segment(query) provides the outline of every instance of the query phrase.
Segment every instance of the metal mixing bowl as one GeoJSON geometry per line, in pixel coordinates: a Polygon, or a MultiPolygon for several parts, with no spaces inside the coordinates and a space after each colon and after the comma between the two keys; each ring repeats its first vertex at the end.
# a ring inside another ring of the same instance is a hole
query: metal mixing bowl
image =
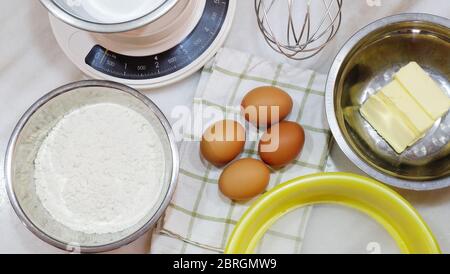
{"type": "Polygon", "coordinates": [[[450,186],[450,113],[440,119],[422,140],[401,154],[397,154],[362,117],[359,112],[360,107],[369,97],[392,80],[394,73],[411,61],[416,61],[432,76],[450,98],[450,20],[441,17],[425,14],[401,14],[376,21],[357,32],[343,47],[335,59],[328,77],[326,89],[326,108],[329,124],[337,143],[346,155],[362,170],[371,176],[387,184],[401,188],[415,190],[432,190],[450,186]]]}
{"type": "Polygon", "coordinates": [[[5,169],[7,192],[15,212],[30,231],[46,242],[62,249],[87,253],[109,251],[125,245],[135,240],[149,230],[160,218],[169,204],[176,185],[179,168],[179,156],[174,136],[169,123],[163,114],[153,102],[138,91],[121,84],[105,81],[90,80],[73,83],[59,88],[49,93],[37,101],[21,118],[13,133],[8,146],[5,162],[5,169]],[[78,108],[88,105],[105,102],[118,104],[131,109],[143,115],[153,127],[161,139],[165,158],[164,186],[160,197],[153,209],[149,211],[143,219],[135,225],[121,232],[105,234],[87,234],[75,231],[55,221],[43,206],[36,192],[34,181],[34,161],[39,148],[51,129],[65,115],[78,108]]]}

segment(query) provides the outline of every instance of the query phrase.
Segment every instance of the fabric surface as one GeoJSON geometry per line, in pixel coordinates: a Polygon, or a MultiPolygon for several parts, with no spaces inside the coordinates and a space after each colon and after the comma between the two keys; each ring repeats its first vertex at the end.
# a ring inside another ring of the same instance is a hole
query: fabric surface
{"type": "MultiPolygon", "coordinates": [[[[205,127],[224,118],[237,120],[248,128],[246,147],[240,158],[258,158],[257,148],[259,135],[263,133],[245,122],[240,112],[240,103],[247,92],[259,86],[269,85],[282,88],[293,98],[294,108],[287,120],[298,122],[305,128],[306,142],[302,154],[290,165],[280,170],[272,170],[270,183],[268,189],[295,177],[324,171],[329,150],[331,137],[326,120],[323,101],[326,77],[309,70],[302,70],[280,63],[273,63],[249,54],[229,49],[222,49],[214,61],[203,70],[202,77],[194,99],[193,110],[195,121],[201,120],[205,127]],[[213,118],[209,118],[207,113],[214,113],[213,118]]],[[[238,220],[254,200],[244,203],[235,203],[223,196],[218,189],[218,179],[223,169],[215,167],[203,160],[199,152],[200,141],[203,130],[194,129],[185,135],[185,139],[181,145],[181,167],[178,185],[174,198],[166,214],[161,232],[184,242],[174,252],[187,253],[190,244],[211,251],[220,252],[224,249],[228,238],[238,220]]],[[[271,237],[271,245],[281,244],[286,253],[299,253],[309,214],[310,208],[294,211],[284,225],[272,227],[265,237],[271,237]]],[[[158,249],[158,240],[154,240],[153,249],[158,249]]]]}

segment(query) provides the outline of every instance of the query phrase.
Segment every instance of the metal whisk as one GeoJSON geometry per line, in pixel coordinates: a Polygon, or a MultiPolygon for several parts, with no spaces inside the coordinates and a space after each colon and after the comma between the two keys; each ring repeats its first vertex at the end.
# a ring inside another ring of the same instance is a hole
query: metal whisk
{"type": "Polygon", "coordinates": [[[259,27],[265,39],[271,48],[289,58],[296,60],[304,60],[312,57],[318,54],[336,35],[341,25],[342,13],[341,14],[343,0],[255,0],[255,8],[259,27]],[[283,26],[286,30],[287,37],[284,41],[280,38],[282,34],[276,32],[270,21],[281,14],[273,14],[274,5],[280,4],[284,5],[288,12],[288,16],[287,25],[283,26]],[[316,10],[316,6],[312,7],[312,2],[319,5],[322,11],[316,10]],[[294,5],[300,2],[305,5],[303,9],[294,5]],[[300,17],[303,11],[303,19],[300,17]],[[316,22],[315,19],[321,19],[316,22]]]}

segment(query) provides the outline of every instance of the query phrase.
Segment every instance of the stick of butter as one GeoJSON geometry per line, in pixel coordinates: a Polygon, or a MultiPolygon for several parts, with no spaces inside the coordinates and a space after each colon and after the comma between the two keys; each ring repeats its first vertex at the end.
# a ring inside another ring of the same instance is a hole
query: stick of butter
{"type": "Polygon", "coordinates": [[[411,144],[418,140],[419,131],[414,131],[411,125],[402,118],[402,114],[395,107],[389,106],[378,94],[369,98],[360,109],[362,115],[374,128],[394,149],[397,153],[401,153],[411,144]]]}
{"type": "Polygon", "coordinates": [[[380,91],[380,96],[383,96],[388,100],[403,114],[401,119],[409,120],[409,123],[411,123],[415,130],[419,132],[420,135],[422,135],[432,127],[434,123],[434,121],[427,113],[423,111],[421,107],[396,80],[394,80],[380,91]]]}
{"type": "Polygon", "coordinates": [[[411,62],[400,70],[395,76],[395,78],[408,92],[432,119],[436,120],[442,117],[450,108],[450,98],[444,94],[444,93],[433,79],[415,62],[411,62]]]}

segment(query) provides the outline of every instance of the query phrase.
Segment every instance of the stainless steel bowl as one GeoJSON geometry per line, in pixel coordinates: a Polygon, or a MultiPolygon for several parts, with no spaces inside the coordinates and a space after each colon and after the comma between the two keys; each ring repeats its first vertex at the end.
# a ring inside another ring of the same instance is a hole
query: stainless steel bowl
{"type": "Polygon", "coordinates": [[[132,242],[149,230],[160,218],[169,204],[176,185],[179,168],[179,156],[174,136],[169,123],[163,114],[153,102],[138,91],[121,84],[105,81],[90,80],[73,83],[59,88],[49,93],[37,101],[23,116],[18,123],[12,135],[6,152],[5,169],[7,192],[15,212],[30,231],[46,242],[62,249],[71,251],[75,250],[83,253],[102,252],[113,250],[132,242]],[[134,110],[144,116],[152,125],[161,137],[166,163],[165,177],[163,191],[156,205],[138,224],[121,232],[106,234],[87,234],[71,230],[54,220],[41,203],[36,194],[33,176],[34,172],[34,160],[41,145],[48,133],[59,120],[66,114],[82,106],[106,102],[118,104],[134,110]]]}
{"type": "Polygon", "coordinates": [[[444,188],[450,186],[450,113],[439,120],[425,138],[400,155],[395,152],[360,115],[359,108],[369,96],[391,81],[394,73],[411,61],[416,61],[429,73],[450,97],[450,20],[441,17],[425,14],[401,14],[376,21],[357,32],[343,47],[337,56],[329,73],[326,89],[326,108],[328,121],[336,141],[345,154],[362,170],[376,179],[396,187],[414,190],[430,190],[444,188]]]}
{"type": "Polygon", "coordinates": [[[158,7],[146,14],[130,20],[126,20],[118,22],[114,21],[109,22],[105,21],[100,21],[92,17],[84,10],[82,5],[80,3],[84,0],[40,0],[50,13],[67,24],[79,29],[92,32],[105,33],[115,33],[131,31],[149,24],[157,20],[168,12],[177,4],[179,0],[164,0],[158,7]]]}

